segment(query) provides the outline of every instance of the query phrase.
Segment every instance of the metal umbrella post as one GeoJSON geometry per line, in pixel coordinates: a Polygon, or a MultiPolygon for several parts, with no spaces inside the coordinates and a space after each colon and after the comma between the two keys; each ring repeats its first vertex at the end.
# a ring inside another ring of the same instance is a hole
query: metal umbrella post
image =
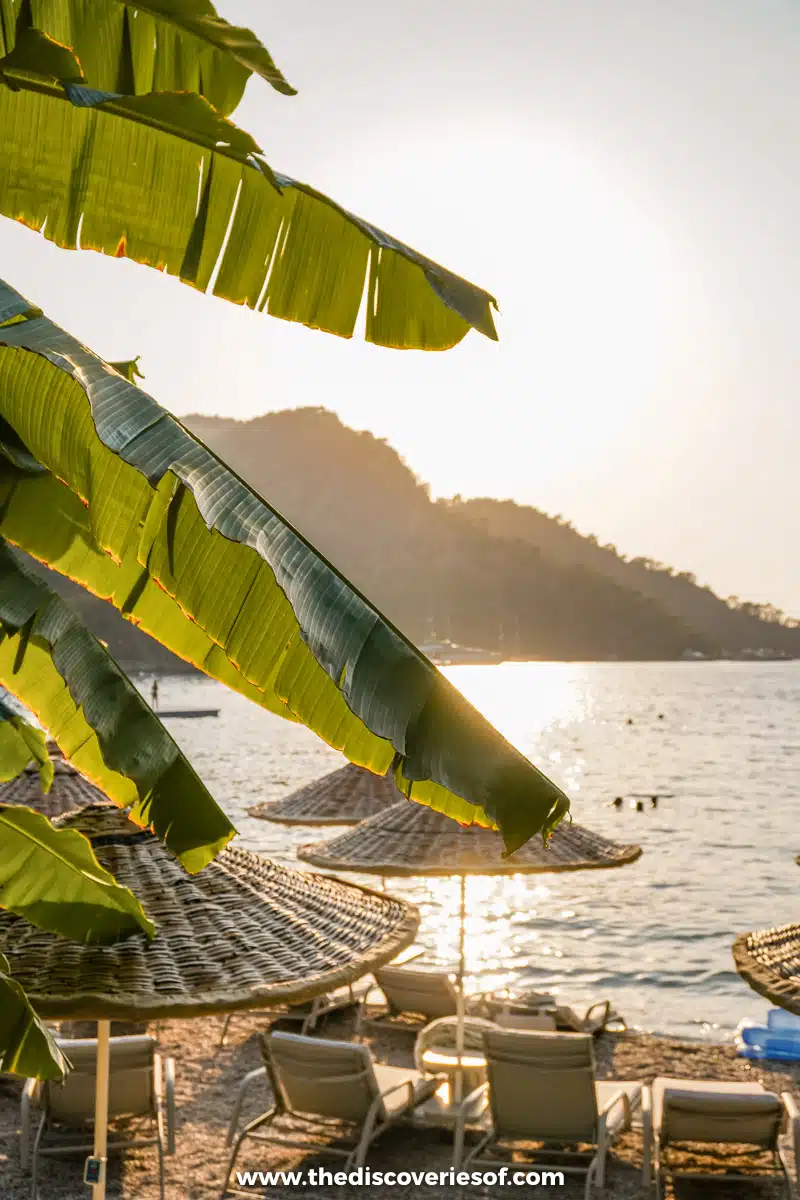
{"type": "Polygon", "coordinates": [[[454,1103],[460,1103],[463,1097],[463,1067],[465,1008],[465,928],[466,906],[466,874],[460,874],[460,917],[459,940],[459,957],[457,1003],[456,1051],[457,1061],[457,1068],[454,1084],[454,1103]]]}
{"type": "Polygon", "coordinates": [[[105,1200],[106,1191],[108,1107],[109,1078],[110,1068],[110,1020],[100,1020],[97,1024],[97,1057],[95,1103],[94,1144],[93,1159],[87,1160],[86,1175],[87,1181],[97,1180],[93,1184],[92,1200],[105,1200]]]}

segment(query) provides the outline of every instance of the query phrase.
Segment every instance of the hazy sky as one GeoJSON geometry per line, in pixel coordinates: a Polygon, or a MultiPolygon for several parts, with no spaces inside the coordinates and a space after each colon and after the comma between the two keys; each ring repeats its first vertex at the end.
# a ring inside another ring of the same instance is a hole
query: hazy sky
{"type": "Polygon", "coordinates": [[[60,250],[8,220],[0,223],[3,276],[108,359],[141,354],[147,389],[178,414],[199,411],[243,418],[287,406],[324,405],[391,442],[435,493],[511,497],[560,514],[623,550],[664,560],[726,594],[771,601],[800,616],[800,575],[794,554],[800,485],[800,421],[795,417],[800,363],[800,8],[794,0],[439,0],[383,4],[298,0],[290,5],[220,1],[222,15],[255,28],[300,94],[290,100],[254,79],[235,118],[256,136],[273,166],[327,191],[343,204],[498,295],[500,344],[471,333],[458,349],[441,355],[388,351],[328,337],[214,300],[139,266],[60,250]]]}

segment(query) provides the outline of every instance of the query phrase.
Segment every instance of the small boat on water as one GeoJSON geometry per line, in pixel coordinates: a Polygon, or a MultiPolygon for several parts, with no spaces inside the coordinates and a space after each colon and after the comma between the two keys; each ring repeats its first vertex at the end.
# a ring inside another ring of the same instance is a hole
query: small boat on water
{"type": "Polygon", "coordinates": [[[169,718],[215,718],[219,716],[219,709],[187,709],[165,710],[156,709],[155,712],[160,719],[169,718]]]}
{"type": "Polygon", "coordinates": [[[475,647],[461,646],[446,639],[440,642],[422,644],[419,648],[436,666],[465,665],[469,664],[478,665],[490,665],[504,661],[502,652],[483,649],[475,647]]]}

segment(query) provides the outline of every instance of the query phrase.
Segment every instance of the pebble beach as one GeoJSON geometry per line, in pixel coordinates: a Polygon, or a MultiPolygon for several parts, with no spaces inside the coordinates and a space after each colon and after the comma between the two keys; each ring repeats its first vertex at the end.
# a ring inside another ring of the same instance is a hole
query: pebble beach
{"type": "MultiPolygon", "coordinates": [[[[224,1045],[219,1047],[223,1019],[218,1017],[163,1023],[158,1032],[162,1053],[175,1057],[178,1121],[176,1156],[167,1159],[167,1200],[215,1200],[219,1197],[228,1153],[223,1141],[238,1086],[245,1073],[261,1064],[256,1034],[269,1026],[269,1017],[261,1013],[234,1017],[224,1045]]],[[[601,1035],[595,1042],[598,1077],[651,1082],[658,1075],[700,1079],[759,1081],[771,1091],[800,1090],[800,1065],[749,1063],[737,1057],[733,1046],[628,1033],[601,1035]]],[[[367,1164],[375,1171],[449,1171],[453,1141],[445,1131],[400,1128],[390,1130],[371,1152],[367,1164]]],[[[6,1077],[0,1080],[0,1196],[5,1200],[30,1200],[30,1178],[20,1171],[18,1127],[20,1084],[6,1077]]],[[[122,1152],[110,1162],[108,1196],[117,1200],[158,1200],[159,1191],[154,1147],[122,1152]]],[[[642,1131],[635,1128],[617,1143],[610,1157],[604,1195],[617,1200],[642,1200],[655,1194],[641,1187],[642,1131]]],[[[240,1167],[251,1170],[306,1169],[312,1165],[341,1170],[340,1160],[251,1143],[242,1153],[240,1167]]],[[[40,1200],[87,1200],[79,1158],[45,1161],[41,1173],[40,1200]]],[[[723,1181],[714,1184],[681,1182],[671,1195],[691,1200],[713,1195],[714,1200],[737,1200],[751,1196],[772,1200],[782,1194],[776,1182],[759,1186],[723,1181]]],[[[472,1198],[499,1196],[508,1190],[497,1187],[411,1186],[382,1191],[400,1200],[438,1200],[457,1195],[472,1198]]],[[[406,1032],[384,1030],[370,1042],[377,1060],[412,1067],[413,1037],[406,1032]]],[[[252,1196],[273,1199],[287,1195],[350,1200],[376,1194],[372,1189],[335,1185],[310,1189],[252,1188],[252,1196]]],[[[334,1013],[320,1031],[324,1037],[351,1038],[352,1015],[334,1013]]],[[[241,1118],[248,1121],[269,1106],[267,1086],[253,1088],[241,1118]]],[[[578,1200],[583,1194],[583,1181],[568,1179],[564,1187],[546,1190],[566,1200],[578,1200]]],[[[524,1186],[512,1190],[519,1195],[545,1195],[546,1189],[524,1186]]],[[[725,1160],[729,1170],[736,1170],[737,1155],[728,1153],[725,1160]]]]}

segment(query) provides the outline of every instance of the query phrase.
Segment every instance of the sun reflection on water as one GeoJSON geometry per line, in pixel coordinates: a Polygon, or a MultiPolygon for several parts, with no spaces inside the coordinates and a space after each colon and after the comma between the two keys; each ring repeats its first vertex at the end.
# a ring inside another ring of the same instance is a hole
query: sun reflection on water
{"type": "Polygon", "coordinates": [[[461,665],[443,668],[443,674],[511,740],[518,744],[555,723],[579,720],[585,716],[589,698],[583,685],[581,668],[566,663],[537,663],[534,675],[529,663],[503,662],[488,671],[485,666],[461,665]]]}
{"type": "MultiPolygon", "coordinates": [[[[758,1016],[758,1001],[731,967],[731,931],[798,919],[793,845],[796,833],[797,710],[800,705],[800,663],[514,664],[448,667],[448,677],[511,741],[571,797],[574,819],[615,841],[641,843],[643,858],[622,870],[467,879],[467,944],[468,990],[514,985],[554,992],[567,1003],[585,1006],[608,995],[631,1024],[696,1037],[698,1019],[731,1032],[742,1016],[758,1016]],[[661,790],[672,795],[655,809],[613,806],[614,797],[661,790]],[[753,812],[769,811],[770,819],[759,824],[756,850],[753,844],[753,812]],[[734,879],[736,887],[720,887],[720,879],[734,879]]],[[[219,707],[217,724],[175,721],[175,737],[242,833],[242,845],[294,866],[297,846],[316,838],[312,829],[290,829],[249,818],[247,808],[263,800],[274,800],[343,764],[341,759],[300,726],[283,722],[209,680],[181,678],[164,683],[171,707],[219,707]]],[[[421,965],[452,970],[458,955],[459,880],[416,878],[387,880],[390,889],[421,908],[419,942],[426,952],[421,965]]],[[[355,881],[375,886],[375,877],[361,876],[355,881]]]]}
{"type": "MultiPolygon", "coordinates": [[[[532,673],[531,664],[503,663],[490,669],[465,664],[444,669],[451,682],[493,723],[506,738],[572,795],[580,790],[585,758],[577,745],[568,752],[547,745],[547,736],[551,730],[576,728],[592,716],[592,694],[581,665],[541,662],[532,673]]],[[[530,975],[532,952],[539,965],[533,972],[550,973],[548,964],[563,957],[563,951],[554,941],[548,918],[558,886],[552,878],[517,875],[505,877],[468,877],[466,895],[465,948],[467,985],[469,990],[503,987],[513,983],[524,963],[530,975]],[[544,936],[536,924],[542,917],[549,928],[544,936]]],[[[439,964],[454,964],[458,960],[460,891],[458,878],[418,880],[415,899],[422,909],[427,943],[439,964]]],[[[569,908],[562,915],[566,924],[576,915],[569,908]]]]}
{"type": "MultiPolygon", "coordinates": [[[[505,877],[469,876],[466,881],[465,953],[467,980],[483,989],[507,985],[515,974],[520,956],[529,957],[531,940],[537,941],[537,931],[530,927],[541,909],[547,907],[553,890],[545,883],[524,874],[505,877]]],[[[460,919],[460,880],[456,877],[419,880],[416,900],[423,912],[426,940],[435,959],[444,965],[458,962],[460,919]]]]}
{"type": "Polygon", "coordinates": [[[558,782],[574,791],[579,791],[584,759],[577,747],[573,753],[565,754],[558,748],[551,749],[543,762],[540,745],[544,734],[555,728],[579,725],[591,717],[592,697],[584,669],[573,664],[557,663],[537,663],[535,672],[531,672],[531,664],[507,662],[488,669],[484,666],[462,665],[444,668],[444,672],[456,688],[516,747],[548,774],[551,770],[558,782]]]}

